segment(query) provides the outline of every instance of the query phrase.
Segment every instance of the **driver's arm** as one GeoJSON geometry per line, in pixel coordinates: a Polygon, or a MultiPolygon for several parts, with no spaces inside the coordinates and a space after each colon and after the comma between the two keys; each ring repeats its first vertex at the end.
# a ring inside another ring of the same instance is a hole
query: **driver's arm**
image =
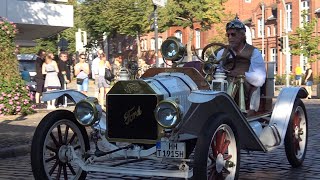
{"type": "Polygon", "coordinates": [[[266,70],[265,63],[259,50],[255,48],[252,54],[251,59],[249,70],[249,71],[245,73],[246,79],[250,84],[256,87],[260,87],[265,83],[266,75],[266,70]]]}

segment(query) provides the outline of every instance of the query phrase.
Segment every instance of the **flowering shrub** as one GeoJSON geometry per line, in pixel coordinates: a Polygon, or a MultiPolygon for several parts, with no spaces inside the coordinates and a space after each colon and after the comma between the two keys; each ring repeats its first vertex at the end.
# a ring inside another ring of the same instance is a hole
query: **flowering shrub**
{"type": "Polygon", "coordinates": [[[0,17],[0,47],[11,46],[15,45],[14,44],[14,40],[15,36],[16,35],[18,31],[17,32],[16,26],[13,22],[9,22],[6,18],[0,17]]]}
{"type": "Polygon", "coordinates": [[[15,48],[14,39],[17,32],[16,25],[4,18],[0,18],[0,72],[0,116],[11,114],[19,114],[17,113],[25,114],[29,114],[34,112],[34,106],[32,102],[32,95],[26,86],[20,75],[18,65],[18,61],[14,53],[15,48]]]}
{"type": "Polygon", "coordinates": [[[33,96],[32,92],[29,91],[28,86],[25,86],[25,84],[23,80],[17,78],[16,81],[7,82],[1,81],[4,79],[0,79],[1,82],[0,87],[0,116],[2,116],[8,114],[17,114],[19,113],[24,115],[26,114],[30,114],[34,112],[35,105],[32,102],[33,96]]]}

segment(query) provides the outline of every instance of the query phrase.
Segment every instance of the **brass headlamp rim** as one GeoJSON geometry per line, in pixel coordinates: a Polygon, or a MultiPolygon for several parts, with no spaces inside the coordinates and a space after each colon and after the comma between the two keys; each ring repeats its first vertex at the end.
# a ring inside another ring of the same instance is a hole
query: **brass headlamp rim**
{"type": "Polygon", "coordinates": [[[158,124],[164,128],[171,129],[175,127],[180,123],[181,119],[181,110],[179,105],[176,101],[172,100],[163,100],[159,102],[156,107],[154,113],[155,118],[158,124]],[[169,126],[164,125],[159,121],[158,116],[157,117],[160,108],[159,106],[164,103],[168,103],[168,104],[172,105],[172,106],[175,110],[177,113],[177,120],[176,118],[175,123],[169,126]]]}

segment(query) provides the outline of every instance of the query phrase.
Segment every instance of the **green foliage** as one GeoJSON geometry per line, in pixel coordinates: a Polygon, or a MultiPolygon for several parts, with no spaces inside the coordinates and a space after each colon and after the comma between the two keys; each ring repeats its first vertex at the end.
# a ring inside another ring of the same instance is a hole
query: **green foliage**
{"type": "MultiPolygon", "coordinates": [[[[275,85],[285,85],[286,83],[286,74],[281,74],[283,75],[275,75],[275,85]]],[[[294,84],[294,80],[295,76],[294,75],[290,75],[289,80],[289,84],[293,85],[294,84]]]]}
{"type": "Polygon", "coordinates": [[[193,23],[198,22],[201,26],[201,30],[210,29],[212,24],[220,22],[223,15],[224,6],[221,4],[227,0],[188,0],[184,1],[176,0],[168,0],[165,7],[160,9],[160,19],[159,24],[160,28],[167,28],[174,25],[178,26],[182,26],[184,28],[189,27],[193,29],[193,23]]]}
{"type": "Polygon", "coordinates": [[[194,23],[198,23],[202,26],[200,30],[206,30],[211,28],[212,24],[219,23],[224,15],[224,9],[223,2],[226,2],[226,0],[187,0],[183,1],[177,0],[168,0],[166,6],[160,10],[159,27],[164,30],[172,26],[181,26],[184,28],[189,28],[190,32],[189,34],[189,38],[187,41],[187,45],[188,61],[191,61],[192,57],[191,44],[193,42],[194,30],[194,23]]]}
{"type": "Polygon", "coordinates": [[[25,82],[21,78],[18,68],[18,63],[17,59],[14,54],[15,48],[14,40],[16,32],[17,32],[15,24],[3,18],[0,18],[0,64],[1,62],[0,71],[0,116],[11,114],[18,114],[16,113],[28,114],[34,112],[32,103],[31,102],[31,95],[28,90],[25,86],[25,82]]]}
{"type": "Polygon", "coordinates": [[[97,41],[101,41],[104,32],[112,32],[112,28],[110,26],[107,22],[103,13],[104,12],[108,11],[107,4],[107,0],[86,0],[85,2],[80,5],[79,12],[79,17],[80,15],[82,22],[83,20],[84,27],[88,34],[90,38],[88,43],[94,43],[97,41]]]}
{"type": "MultiPolygon", "coordinates": [[[[303,56],[308,58],[308,62],[313,62],[317,60],[314,56],[320,54],[320,50],[318,50],[318,45],[320,41],[320,37],[313,35],[314,34],[314,30],[317,23],[317,19],[313,18],[310,22],[304,21],[303,20],[303,25],[301,28],[299,27],[296,29],[295,34],[293,34],[289,36],[290,42],[291,54],[294,55],[300,55],[302,54],[303,56]]],[[[304,17],[308,15],[307,12],[304,11],[302,15],[304,17]]]]}

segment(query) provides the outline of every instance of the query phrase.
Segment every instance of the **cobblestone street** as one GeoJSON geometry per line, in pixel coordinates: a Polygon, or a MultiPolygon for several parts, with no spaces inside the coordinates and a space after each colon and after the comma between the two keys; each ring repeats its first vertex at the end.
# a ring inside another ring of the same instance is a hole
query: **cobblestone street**
{"type": "MultiPolygon", "coordinates": [[[[289,164],[286,157],[284,147],[278,149],[269,153],[255,152],[249,152],[242,151],[241,158],[240,179],[245,180],[268,179],[307,179],[309,180],[320,179],[320,154],[317,152],[320,147],[319,141],[320,137],[319,128],[320,130],[320,120],[319,116],[320,108],[320,99],[313,99],[311,100],[303,100],[306,106],[309,122],[309,133],[308,148],[306,158],[302,167],[294,169],[289,164]]],[[[0,159],[0,179],[33,179],[30,162],[30,155],[29,154],[21,156],[0,159]]],[[[32,136],[35,127],[40,119],[36,121],[30,122],[26,125],[22,126],[24,118],[16,119],[16,120],[1,122],[1,130],[8,128],[15,128],[16,130],[15,135],[18,136],[19,144],[26,144],[32,136]],[[6,126],[3,125],[6,122],[6,126]]],[[[159,177],[131,177],[123,175],[106,175],[103,173],[90,173],[86,179],[166,179],[159,177]]],[[[141,168],[148,168],[148,169],[161,166],[162,165],[151,164],[145,161],[141,163],[141,168]]],[[[7,147],[13,144],[17,144],[17,142],[10,142],[10,137],[7,137],[7,147]]],[[[44,111],[37,114],[39,117],[44,116],[47,112],[44,111]]],[[[2,140],[4,135],[3,133],[2,133],[2,140]]]]}

